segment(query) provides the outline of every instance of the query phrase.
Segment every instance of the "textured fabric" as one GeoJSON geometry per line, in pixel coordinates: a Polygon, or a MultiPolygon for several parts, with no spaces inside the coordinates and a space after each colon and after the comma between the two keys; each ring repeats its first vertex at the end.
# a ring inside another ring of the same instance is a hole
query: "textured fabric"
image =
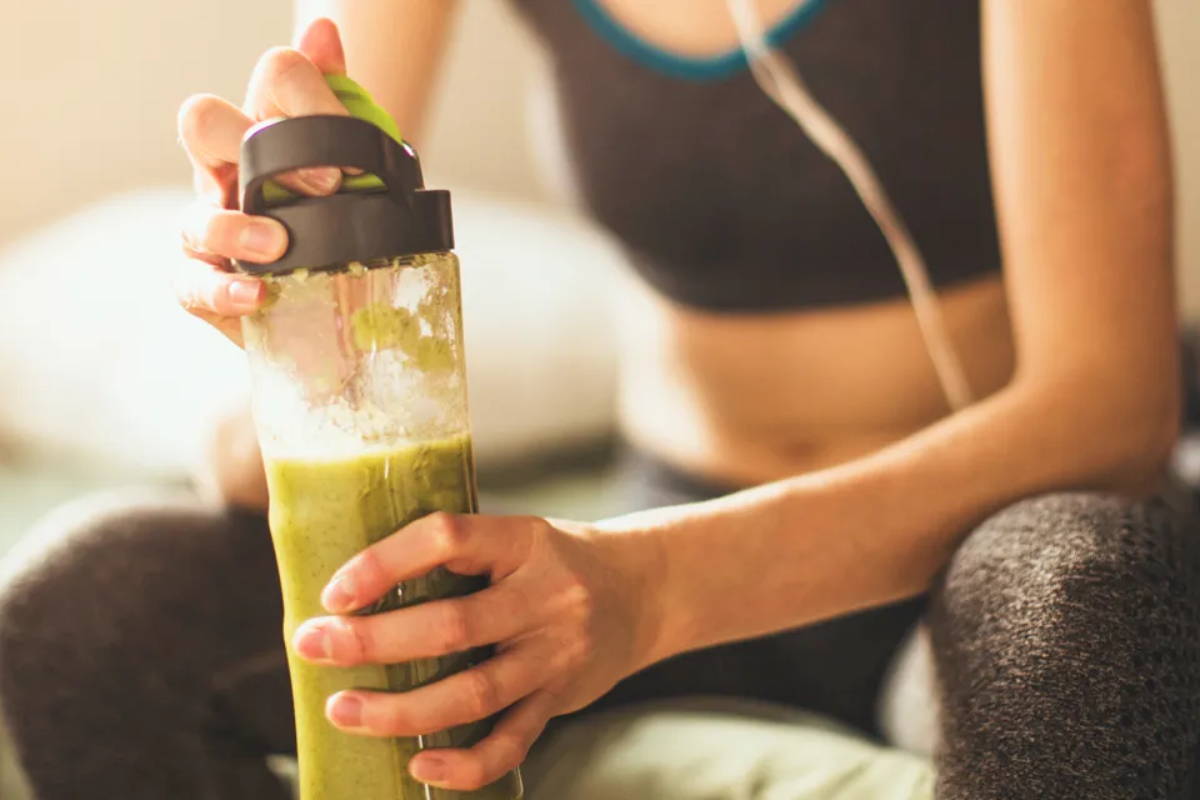
{"type": "Polygon", "coordinates": [[[544,740],[529,758],[524,771],[530,790],[526,800],[929,800],[933,797],[934,769],[929,759],[882,746],[824,718],[785,707],[744,700],[704,698],[641,704],[635,708],[602,713],[572,722],[544,740]]]}
{"type": "MultiPolygon", "coordinates": [[[[513,0],[550,52],[563,131],[579,195],[590,212],[626,248],[636,269],[664,295],[694,307],[722,311],[809,308],[891,298],[905,293],[899,271],[883,239],[842,174],[757,87],[745,69],[719,80],[693,81],[659,72],[619,51],[566,0],[513,0]]],[[[926,255],[935,284],[942,286],[1000,268],[1000,262],[987,162],[981,84],[979,2],[830,0],[782,45],[817,97],[862,146],[926,255]]]]}
{"type": "Polygon", "coordinates": [[[37,800],[89,797],[129,800],[283,800],[291,795],[265,764],[264,755],[294,750],[290,692],[281,639],[282,609],[271,544],[264,522],[256,516],[204,510],[192,498],[109,497],[86,499],[56,513],[30,534],[27,548],[10,559],[0,594],[0,701],[17,755],[37,800]]]}
{"type": "MultiPolygon", "coordinates": [[[[0,583],[0,701],[22,764],[40,800],[93,797],[247,800],[287,796],[263,759],[293,748],[292,720],[279,630],[281,610],[267,532],[261,518],[199,509],[188,500],[77,505],[47,521],[0,583]]],[[[935,796],[940,800],[1020,799],[1187,800],[1198,797],[1193,774],[1200,710],[1197,549],[1194,521],[1157,501],[1139,505],[1089,493],[1031,498],[1001,512],[969,534],[932,593],[927,616],[939,674],[941,740],[935,796]]],[[[692,654],[684,670],[662,664],[624,683],[595,708],[555,724],[540,748],[551,748],[579,725],[607,725],[604,706],[633,724],[634,738],[616,737],[612,746],[642,753],[635,763],[604,755],[579,778],[602,788],[611,780],[668,781],[694,771],[695,755],[668,739],[683,724],[721,781],[751,769],[730,793],[664,796],[800,798],[784,791],[821,777],[803,768],[815,751],[788,751],[809,740],[821,753],[848,752],[851,765],[827,765],[856,776],[865,751],[780,728],[777,714],[714,713],[710,726],[693,712],[664,718],[640,700],[706,692],[771,699],[789,708],[824,708],[852,725],[875,700],[876,670],[853,663],[858,657],[885,662],[913,612],[865,624],[859,615],[752,643],[729,663],[718,649],[692,654]],[[749,742],[722,761],[720,741],[749,742]]],[[[711,490],[660,468],[629,472],[643,484],[640,503],[697,499],[711,490]]]]}
{"type": "Polygon", "coordinates": [[[990,518],[959,548],[931,602],[929,622],[942,692],[943,745],[939,755],[939,797],[949,800],[994,800],[1022,797],[1110,800],[1169,800],[1197,797],[1195,761],[1200,723],[1200,541],[1195,524],[1158,501],[1134,506],[1116,498],[1081,493],[1044,496],[1022,502],[990,518]]]}

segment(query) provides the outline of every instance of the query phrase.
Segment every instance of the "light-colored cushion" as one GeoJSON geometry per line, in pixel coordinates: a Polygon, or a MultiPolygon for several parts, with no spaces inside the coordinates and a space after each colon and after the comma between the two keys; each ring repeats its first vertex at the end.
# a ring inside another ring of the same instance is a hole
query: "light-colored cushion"
{"type": "MultiPolygon", "coordinates": [[[[183,474],[195,467],[212,417],[244,398],[247,384],[243,355],[218,334],[177,308],[170,289],[179,260],[178,221],[190,194],[179,188],[120,195],[41,230],[0,253],[0,422],[0,437],[37,450],[97,462],[136,473],[183,474]]],[[[475,435],[481,462],[526,454],[553,443],[600,436],[611,427],[614,369],[607,302],[609,279],[619,257],[601,236],[568,214],[467,191],[454,192],[460,257],[463,261],[464,307],[475,435]]]]}

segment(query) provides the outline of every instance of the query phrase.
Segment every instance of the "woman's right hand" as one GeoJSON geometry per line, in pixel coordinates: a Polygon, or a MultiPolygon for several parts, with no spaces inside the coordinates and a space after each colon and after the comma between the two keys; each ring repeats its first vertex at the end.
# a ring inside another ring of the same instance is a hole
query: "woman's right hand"
{"type": "MultiPolygon", "coordinates": [[[[251,126],[266,119],[316,114],[347,114],[322,75],[345,72],[345,59],[337,28],[329,19],[317,19],[304,31],[296,48],[278,47],[267,51],[255,66],[242,109],[215,95],[195,95],[184,102],[178,116],[179,136],[192,164],[197,198],[186,217],[183,232],[183,248],[188,259],[176,282],[179,301],[186,310],[213,325],[232,340],[241,345],[240,317],[255,311],[265,298],[265,288],[259,279],[231,271],[230,259],[265,263],[278,259],[288,247],[285,227],[270,217],[246,215],[238,210],[237,173],[241,139],[251,126]]],[[[340,185],[342,173],[336,166],[298,170],[277,179],[290,189],[308,195],[331,195],[340,185]]]]}

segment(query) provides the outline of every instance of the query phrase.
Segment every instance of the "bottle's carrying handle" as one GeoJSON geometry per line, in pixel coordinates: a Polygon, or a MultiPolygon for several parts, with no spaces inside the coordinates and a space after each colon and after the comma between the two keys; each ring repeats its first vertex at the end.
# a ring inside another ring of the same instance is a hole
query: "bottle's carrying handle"
{"type": "Polygon", "coordinates": [[[243,140],[239,170],[239,192],[243,212],[273,217],[287,229],[289,244],[283,256],[268,264],[234,260],[236,269],[250,274],[281,273],[300,268],[321,269],[351,262],[366,263],[405,255],[449,250],[454,246],[449,193],[424,189],[419,161],[413,149],[370,122],[350,116],[316,115],[267,121],[251,129],[243,140]],[[283,189],[272,179],[284,172],[313,167],[354,167],[367,174],[345,178],[343,190],[331,196],[313,197],[295,195],[283,189]]]}
{"type": "Polygon", "coordinates": [[[242,142],[239,169],[239,190],[242,210],[249,214],[264,214],[269,206],[264,190],[269,181],[281,174],[298,169],[317,167],[353,167],[378,177],[388,195],[398,204],[411,208],[414,191],[424,188],[417,154],[406,144],[401,144],[374,124],[350,116],[328,115],[313,115],[267,121],[251,129],[242,142]]]}

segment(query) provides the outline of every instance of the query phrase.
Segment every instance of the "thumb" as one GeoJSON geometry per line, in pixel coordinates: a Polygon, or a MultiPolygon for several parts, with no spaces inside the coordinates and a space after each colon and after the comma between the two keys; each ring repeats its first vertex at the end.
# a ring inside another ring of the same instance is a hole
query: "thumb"
{"type": "Polygon", "coordinates": [[[322,74],[344,74],[346,70],[345,56],[337,26],[331,19],[322,17],[314,20],[299,35],[296,47],[315,64],[322,74]]]}

